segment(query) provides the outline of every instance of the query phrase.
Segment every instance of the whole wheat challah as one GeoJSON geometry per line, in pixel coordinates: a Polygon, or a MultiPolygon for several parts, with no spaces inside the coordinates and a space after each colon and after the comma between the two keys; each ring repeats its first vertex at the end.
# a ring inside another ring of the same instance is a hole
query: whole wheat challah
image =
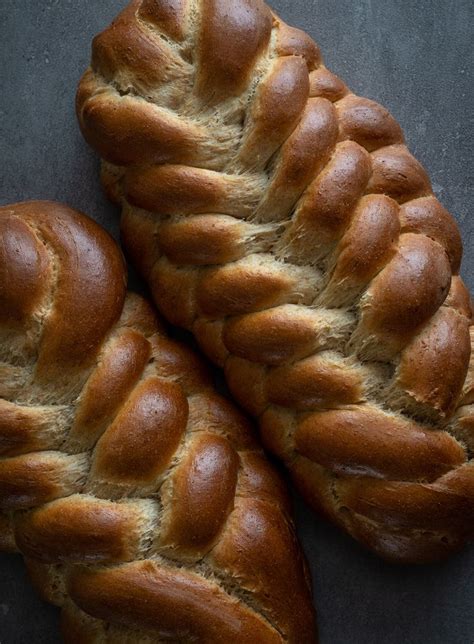
{"type": "Polygon", "coordinates": [[[35,584],[46,599],[62,607],[64,639],[70,643],[241,642],[316,642],[311,596],[304,562],[295,537],[285,490],[259,450],[243,417],[214,392],[204,366],[190,351],[166,338],[147,302],[125,291],[125,266],[113,240],[89,218],[61,205],[45,201],[0,207],[0,549],[22,551],[35,584]]]}
{"type": "Polygon", "coordinates": [[[111,198],[123,204],[122,235],[129,254],[148,280],[156,302],[169,321],[192,330],[204,351],[224,369],[231,390],[238,401],[259,418],[264,443],[285,462],[299,488],[314,507],[382,556],[399,561],[425,561],[441,557],[474,537],[474,401],[473,336],[470,297],[459,275],[462,247],[456,223],[435,198],[426,171],[408,151],[399,125],[383,106],[352,94],[343,82],[324,67],[317,45],[303,32],[285,25],[261,0],[134,0],[108,29],[94,39],[91,66],[80,83],[77,100],[78,118],[86,140],[103,156],[103,183],[111,198]]]}

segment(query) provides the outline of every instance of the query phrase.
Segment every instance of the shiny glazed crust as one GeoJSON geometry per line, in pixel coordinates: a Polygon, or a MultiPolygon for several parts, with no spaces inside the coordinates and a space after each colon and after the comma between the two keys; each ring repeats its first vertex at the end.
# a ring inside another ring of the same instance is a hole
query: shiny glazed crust
{"type": "Polygon", "coordinates": [[[124,261],[114,241],[98,226],[84,215],[52,202],[32,202],[0,207],[0,548],[23,553],[35,585],[45,599],[62,607],[64,641],[73,643],[238,642],[316,642],[315,627],[306,565],[296,540],[285,488],[255,443],[248,423],[230,404],[215,393],[207,370],[192,352],[167,338],[145,299],[126,293],[124,261]]]}
{"type": "Polygon", "coordinates": [[[355,95],[323,65],[317,45],[304,33],[286,25],[259,0],[136,0],[93,42],[92,61],[80,84],[76,103],[83,136],[104,157],[102,179],[109,196],[123,205],[122,232],[127,251],[147,279],[159,308],[171,322],[191,330],[208,356],[224,368],[234,398],[259,419],[264,443],[286,463],[296,484],[313,507],[386,559],[419,563],[443,557],[474,537],[474,407],[473,332],[470,296],[459,275],[462,246],[456,223],[434,196],[426,171],[407,149],[400,126],[383,106],[355,95]]]}

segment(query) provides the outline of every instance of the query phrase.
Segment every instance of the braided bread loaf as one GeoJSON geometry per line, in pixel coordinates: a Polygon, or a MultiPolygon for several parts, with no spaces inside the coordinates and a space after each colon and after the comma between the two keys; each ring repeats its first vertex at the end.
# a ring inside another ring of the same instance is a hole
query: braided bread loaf
{"type": "Polygon", "coordinates": [[[0,207],[0,549],[23,552],[34,582],[46,600],[62,606],[64,638],[70,643],[227,642],[315,642],[314,618],[304,561],[296,541],[285,490],[256,445],[244,418],[213,391],[209,376],[194,354],[166,338],[146,301],[125,291],[124,262],[113,240],[90,219],[64,206],[48,202],[32,202],[0,207]]]}
{"type": "Polygon", "coordinates": [[[207,356],[223,367],[233,396],[259,419],[264,443],[286,463],[299,489],[315,508],[379,554],[392,560],[421,562],[439,558],[464,544],[474,533],[474,398],[473,337],[470,297],[459,275],[462,247],[456,223],[435,198],[426,172],[405,146],[400,126],[383,106],[352,94],[342,81],[324,67],[317,45],[304,33],[286,25],[260,0],[134,0],[107,30],[94,39],[91,65],[80,83],[77,100],[78,117],[85,139],[104,157],[102,180],[110,197],[123,205],[122,232],[127,251],[148,281],[157,305],[171,322],[192,330],[207,356]]]}

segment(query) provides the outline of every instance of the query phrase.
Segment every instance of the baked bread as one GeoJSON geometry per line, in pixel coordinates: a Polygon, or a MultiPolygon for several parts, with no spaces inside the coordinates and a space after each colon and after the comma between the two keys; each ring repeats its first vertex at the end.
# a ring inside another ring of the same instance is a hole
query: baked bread
{"type": "Polygon", "coordinates": [[[407,149],[400,126],[383,106],[355,95],[323,65],[318,47],[304,32],[287,26],[260,0],[136,0],[93,42],[92,61],[78,88],[77,111],[84,138],[104,157],[102,180],[109,195],[123,206],[123,240],[130,256],[147,279],[158,307],[171,322],[191,330],[208,356],[223,367],[234,398],[259,419],[264,443],[286,463],[300,491],[316,509],[382,556],[395,561],[420,562],[440,558],[461,546],[474,535],[474,402],[473,333],[470,297],[459,275],[462,247],[456,223],[434,196],[426,171],[407,149]]]}
{"type": "Polygon", "coordinates": [[[212,389],[210,376],[194,353],[167,338],[145,299],[126,293],[124,261],[115,243],[98,225],[80,213],[52,202],[32,202],[0,207],[0,549],[19,551],[25,556],[33,581],[45,599],[62,607],[63,639],[72,643],[241,642],[316,642],[309,581],[290,517],[286,490],[254,441],[246,420],[212,389]]]}

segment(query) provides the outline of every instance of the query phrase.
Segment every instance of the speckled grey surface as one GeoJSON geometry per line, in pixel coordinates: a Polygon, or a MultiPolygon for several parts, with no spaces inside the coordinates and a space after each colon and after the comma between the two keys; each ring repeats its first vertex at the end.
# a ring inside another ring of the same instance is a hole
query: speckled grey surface
{"type": "MultiPolygon", "coordinates": [[[[473,14],[470,0],[274,0],[273,5],[288,22],[307,29],[321,46],[328,66],[344,78],[356,92],[386,104],[404,127],[410,147],[429,170],[436,193],[461,224],[465,247],[463,276],[472,289],[474,285],[474,223],[471,188],[472,180],[472,36],[473,14]]],[[[1,80],[0,105],[0,203],[30,198],[55,198],[86,211],[116,235],[117,223],[116,210],[107,203],[98,186],[96,158],[83,142],[74,119],[74,88],[88,61],[90,40],[125,4],[125,0],[0,0],[0,58],[1,80]]],[[[474,640],[474,551],[472,547],[439,566],[397,568],[379,561],[332,527],[322,523],[296,498],[298,527],[313,573],[322,644],[472,644],[474,640]]],[[[0,644],[58,643],[58,611],[40,601],[30,588],[20,557],[0,555],[0,644]]]]}

